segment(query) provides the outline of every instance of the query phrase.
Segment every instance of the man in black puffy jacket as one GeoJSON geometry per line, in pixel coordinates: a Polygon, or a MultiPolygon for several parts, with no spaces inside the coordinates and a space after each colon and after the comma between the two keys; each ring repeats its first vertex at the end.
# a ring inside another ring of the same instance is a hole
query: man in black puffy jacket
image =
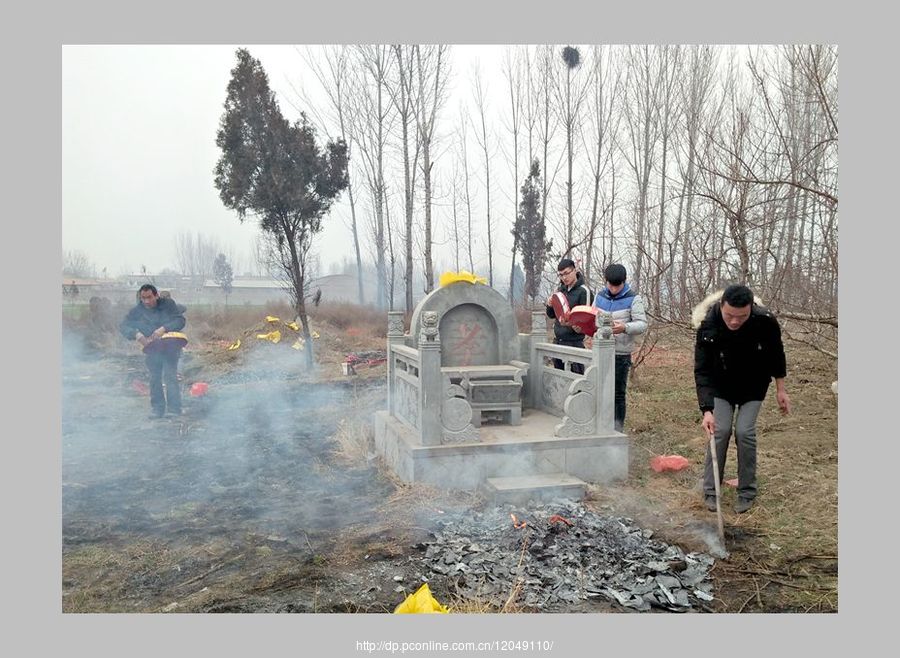
{"type": "MultiPolygon", "coordinates": [[[[152,343],[161,340],[163,335],[169,332],[180,332],[186,324],[184,316],[185,307],[177,304],[169,297],[161,297],[153,284],[144,284],[139,290],[139,303],[131,309],[120,325],[120,331],[125,338],[139,342],[144,349],[152,343]]],[[[177,369],[180,356],[182,343],[176,341],[157,349],[145,349],[147,366],[150,373],[150,390],[152,413],[151,418],[160,418],[167,412],[171,415],[181,415],[182,409],[180,386],[177,380],[177,369]],[[165,379],[165,390],[162,384],[165,379]]]]}
{"type": "MultiPolygon", "coordinates": [[[[585,282],[583,275],[577,271],[574,261],[568,258],[563,258],[558,265],[558,274],[560,281],[558,291],[565,295],[570,309],[580,305],[590,305],[593,301],[591,292],[585,282]]],[[[557,318],[554,309],[548,302],[546,306],[546,312],[547,316],[555,319],[554,326],[554,343],[567,346],[584,348],[584,334],[575,326],[570,324],[563,319],[557,318]]],[[[582,364],[572,363],[572,373],[583,374],[584,370],[582,364]]],[[[561,359],[554,359],[554,364],[557,369],[563,369],[564,365],[561,359]]]]}
{"type": "MultiPolygon", "coordinates": [[[[732,285],[725,289],[718,302],[711,295],[705,302],[710,304],[696,333],[694,373],[699,406],[703,416],[702,425],[707,434],[715,434],[717,459],[720,477],[724,470],[727,449],[733,425],[737,450],[738,482],[738,498],[734,511],[742,513],[750,509],[757,493],[756,466],[757,458],[756,421],[771,380],[776,380],[776,400],[783,414],[790,412],[790,400],[785,388],[786,361],[779,323],[767,309],[754,303],[753,291],[742,285],[732,285]]],[[[715,485],[710,450],[707,446],[703,486],[706,506],[711,512],[716,510],[715,485]]]]}

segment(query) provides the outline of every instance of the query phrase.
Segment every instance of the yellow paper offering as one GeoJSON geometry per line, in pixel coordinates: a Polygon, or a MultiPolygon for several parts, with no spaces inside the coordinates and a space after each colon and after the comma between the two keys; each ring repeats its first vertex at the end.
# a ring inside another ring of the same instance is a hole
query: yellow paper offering
{"type": "Polygon", "coordinates": [[[444,287],[453,283],[462,282],[487,284],[487,280],[467,271],[461,271],[457,272],[447,271],[442,274],[439,280],[439,287],[444,287]]]}
{"type": "Polygon", "coordinates": [[[276,330],[266,334],[258,334],[256,338],[263,340],[267,340],[273,343],[278,343],[281,339],[281,334],[279,330],[276,330]]]}
{"type": "Polygon", "coordinates": [[[425,583],[414,593],[409,595],[393,612],[397,614],[448,613],[448,609],[437,601],[432,594],[427,583],[425,583]]]}

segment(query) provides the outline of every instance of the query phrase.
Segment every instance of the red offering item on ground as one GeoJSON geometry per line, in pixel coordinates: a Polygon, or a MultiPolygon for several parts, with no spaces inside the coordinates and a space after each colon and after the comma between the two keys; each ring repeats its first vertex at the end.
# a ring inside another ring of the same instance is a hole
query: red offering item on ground
{"type": "Polygon", "coordinates": [[[555,313],[556,319],[567,319],[567,317],[570,312],[570,307],[566,296],[561,292],[556,292],[550,297],[549,302],[555,313]]]}
{"type": "Polygon", "coordinates": [[[679,471],[684,469],[690,464],[689,460],[682,456],[676,455],[660,455],[653,457],[650,461],[650,466],[655,472],[674,471],[679,471]]]}
{"type": "Polygon", "coordinates": [[[187,337],[182,332],[167,332],[159,338],[148,343],[142,350],[145,353],[156,352],[181,348],[187,344],[187,337]]]}
{"type": "Polygon", "coordinates": [[[579,305],[571,309],[568,320],[570,324],[578,327],[582,333],[589,336],[593,336],[596,331],[596,316],[599,309],[593,306],[579,305]]]}
{"type": "Polygon", "coordinates": [[[197,382],[191,385],[190,392],[191,397],[201,397],[205,395],[208,391],[208,384],[204,382],[197,382]]]}
{"type": "Polygon", "coordinates": [[[738,479],[736,478],[732,478],[734,479],[725,480],[724,483],[729,486],[733,487],[737,487],[738,485],[738,479]]]}

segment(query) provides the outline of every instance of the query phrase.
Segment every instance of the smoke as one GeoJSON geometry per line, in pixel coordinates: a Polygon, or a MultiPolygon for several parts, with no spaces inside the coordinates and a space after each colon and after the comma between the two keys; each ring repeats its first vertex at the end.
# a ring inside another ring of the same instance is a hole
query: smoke
{"type": "Polygon", "coordinates": [[[339,467],[330,459],[335,447],[332,437],[341,419],[369,413],[349,386],[311,382],[300,352],[265,344],[248,349],[239,367],[217,375],[209,371],[207,396],[191,398],[188,376],[183,383],[185,416],[150,420],[149,396],[140,393],[133,382],[148,383],[144,358],[130,346],[104,353],[91,350],[77,334],[65,331],[63,355],[63,463],[62,484],[64,544],[98,541],[105,536],[127,534],[199,542],[214,539],[234,542],[258,535],[309,546],[309,536],[357,521],[370,512],[367,501],[381,501],[388,486],[373,469],[339,467]]]}
{"type": "Polygon", "coordinates": [[[718,558],[724,559],[730,556],[723,542],[716,531],[708,529],[704,530],[699,530],[698,533],[700,538],[706,545],[710,554],[718,558]]]}

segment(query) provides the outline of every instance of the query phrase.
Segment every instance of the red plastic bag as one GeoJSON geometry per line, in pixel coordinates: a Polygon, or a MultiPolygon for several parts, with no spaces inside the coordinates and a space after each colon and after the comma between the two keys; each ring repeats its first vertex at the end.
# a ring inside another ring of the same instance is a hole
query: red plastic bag
{"type": "Polygon", "coordinates": [[[653,457],[650,461],[650,466],[656,473],[667,471],[680,471],[690,465],[689,460],[682,456],[676,455],[661,455],[653,457]]]}
{"type": "Polygon", "coordinates": [[[208,384],[204,382],[196,382],[191,386],[190,391],[190,395],[193,397],[201,397],[205,395],[208,391],[208,384]]]}

